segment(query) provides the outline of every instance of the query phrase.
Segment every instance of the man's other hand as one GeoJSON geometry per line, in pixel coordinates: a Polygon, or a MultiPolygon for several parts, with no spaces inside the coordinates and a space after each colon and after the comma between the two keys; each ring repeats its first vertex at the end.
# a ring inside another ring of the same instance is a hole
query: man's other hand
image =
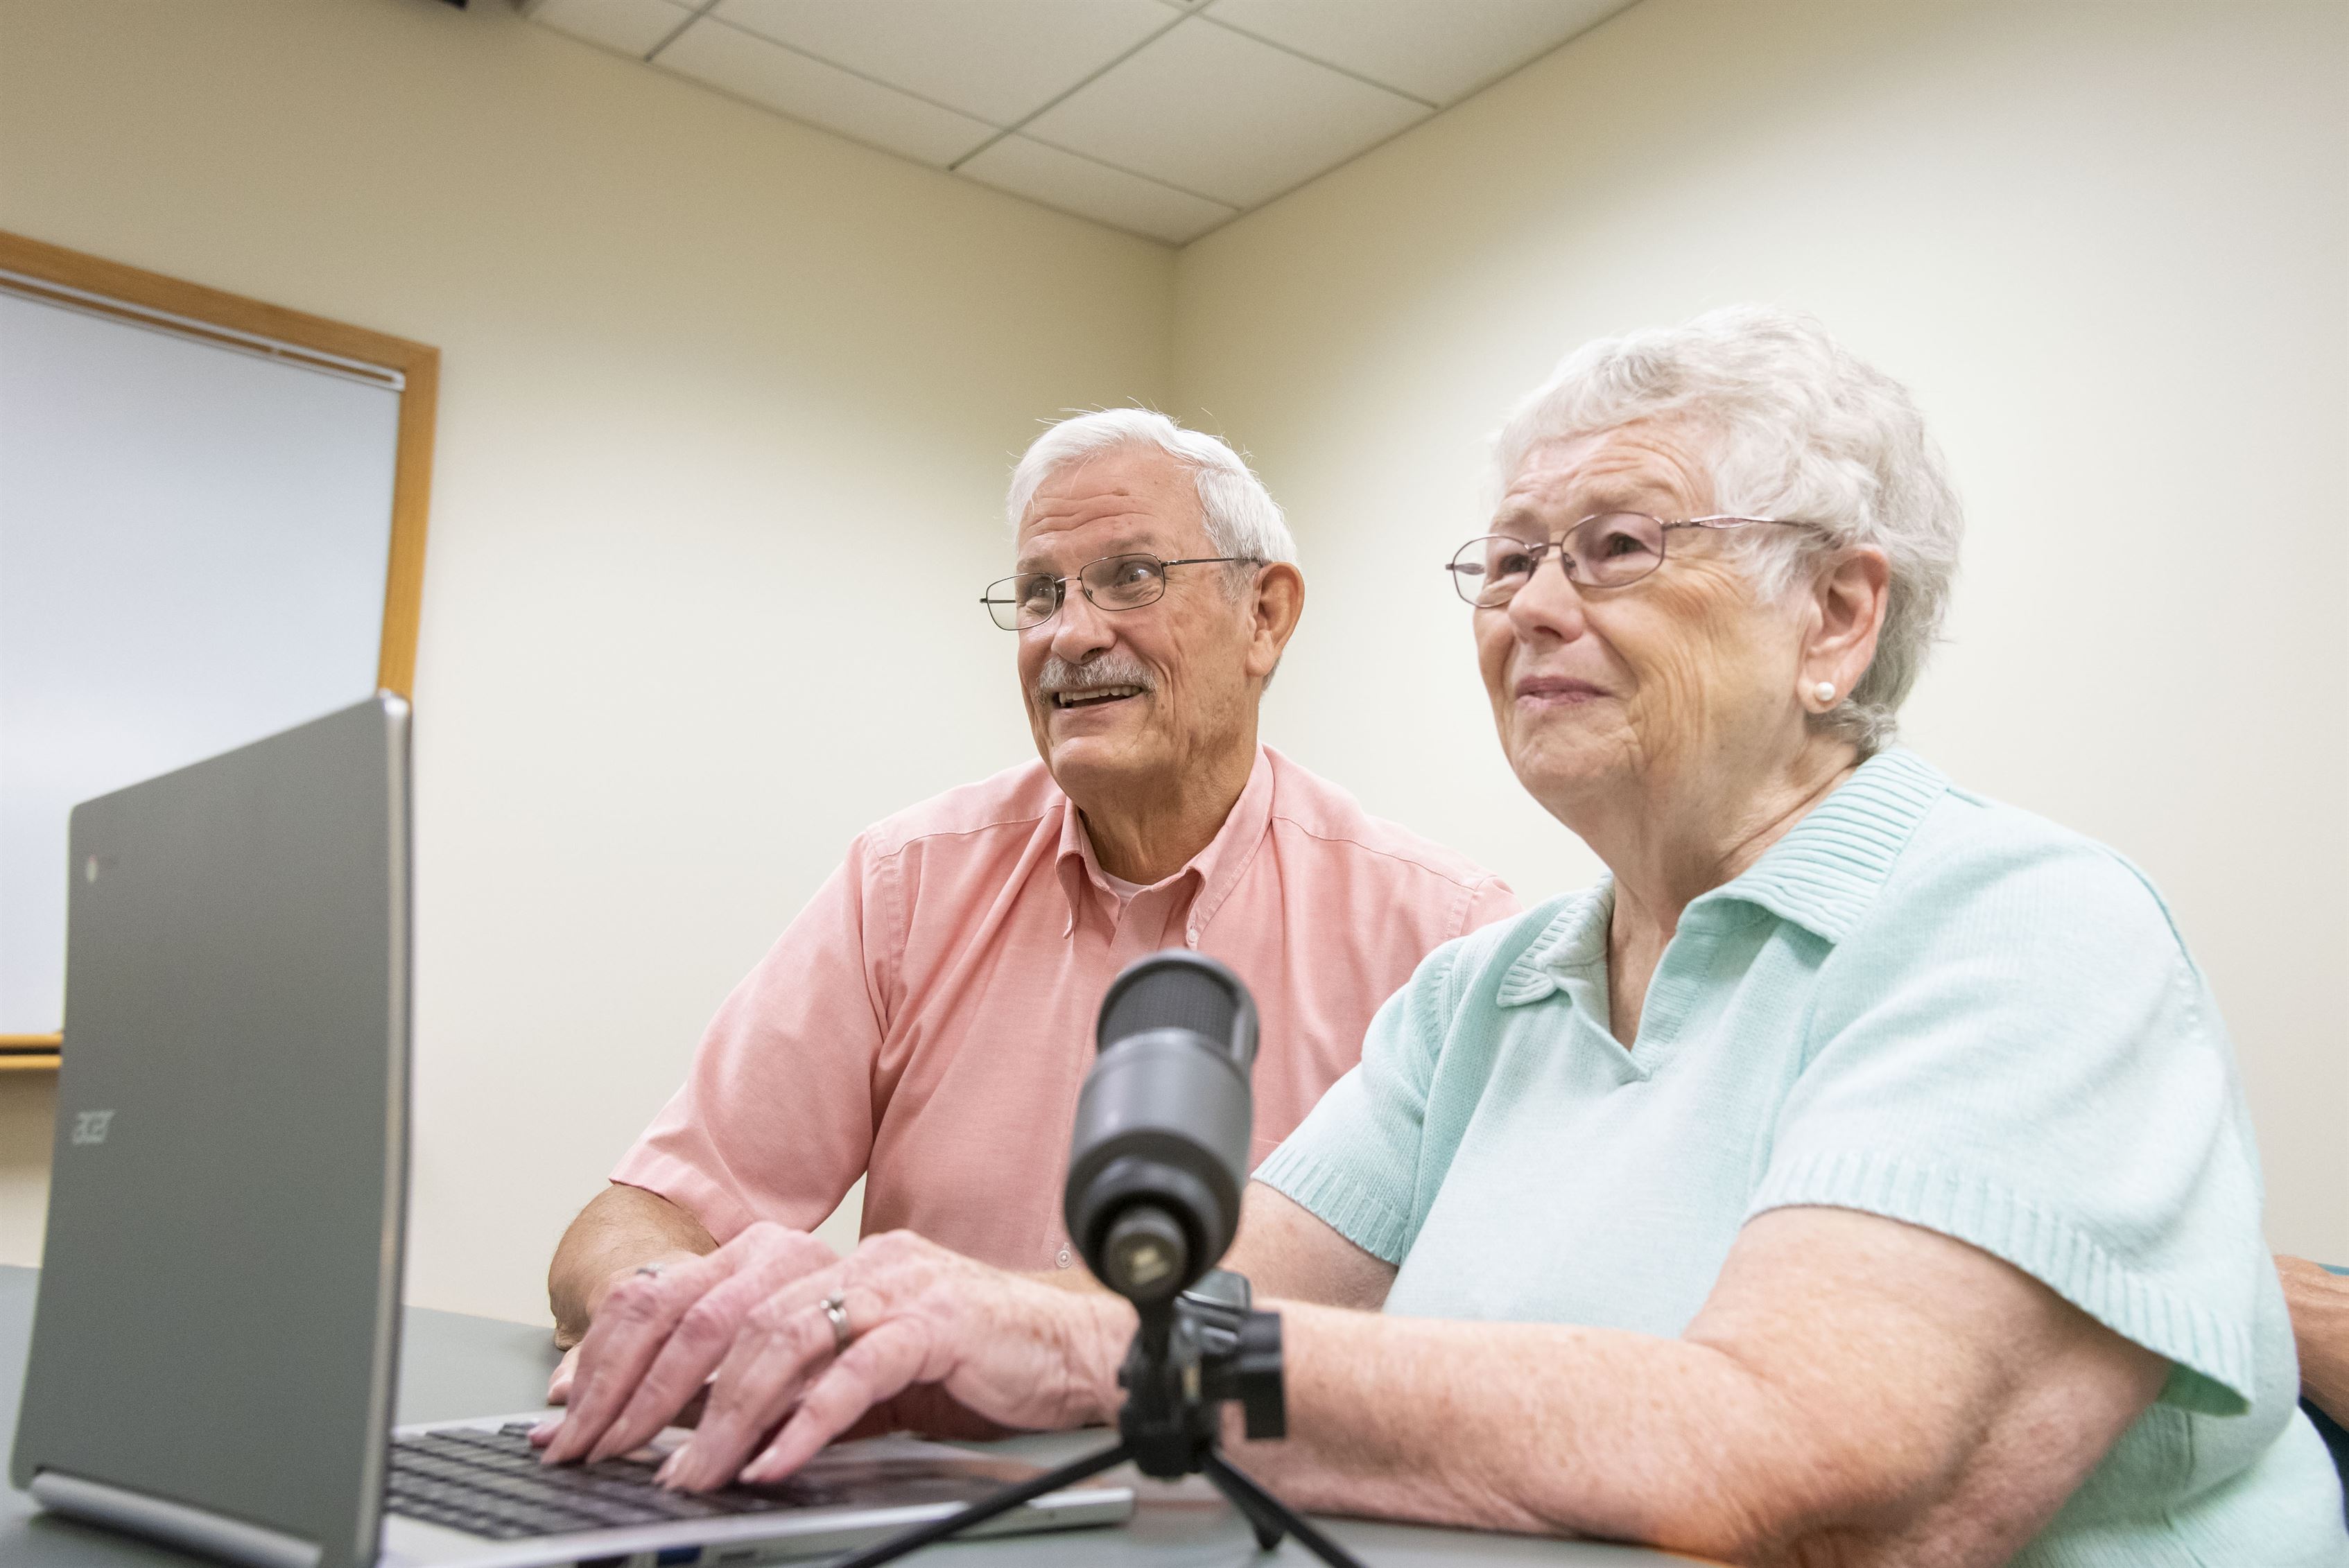
{"type": "MultiPolygon", "coordinates": [[[[555,1320],[555,1346],[567,1351],[578,1346],[608,1292],[640,1268],[688,1261],[715,1251],[718,1244],[694,1214],[649,1190],[614,1181],[587,1204],[567,1228],[549,1268],[549,1305],[555,1320]]],[[[556,1379],[568,1386],[559,1369],[556,1379]]]]}
{"type": "Polygon", "coordinates": [[[564,1354],[550,1379],[544,1401],[551,1406],[566,1404],[573,1381],[579,1355],[579,1346],[574,1345],[564,1354]]]}
{"type": "Polygon", "coordinates": [[[731,1347],[738,1331],[754,1308],[792,1283],[839,1262],[830,1248],[806,1233],[761,1222],[708,1255],[678,1257],[619,1273],[595,1306],[586,1336],[566,1356],[550,1387],[550,1402],[565,1402],[568,1413],[533,1433],[548,1462],[598,1460],[629,1451],[655,1435],[694,1399],[731,1347]]]}
{"type": "Polygon", "coordinates": [[[2275,1259],[2292,1323],[2302,1377],[2302,1394],[2339,1422],[2349,1426],[2349,1276],[2334,1275],[2315,1263],[2280,1253],[2275,1259]]]}

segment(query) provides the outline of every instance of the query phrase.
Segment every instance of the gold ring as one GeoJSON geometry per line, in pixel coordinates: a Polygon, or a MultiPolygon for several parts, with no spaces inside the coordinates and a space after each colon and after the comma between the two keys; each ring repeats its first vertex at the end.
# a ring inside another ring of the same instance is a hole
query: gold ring
{"type": "Polygon", "coordinates": [[[836,1354],[843,1352],[850,1346],[853,1337],[850,1328],[843,1295],[836,1292],[823,1299],[822,1305],[833,1335],[836,1354]]]}

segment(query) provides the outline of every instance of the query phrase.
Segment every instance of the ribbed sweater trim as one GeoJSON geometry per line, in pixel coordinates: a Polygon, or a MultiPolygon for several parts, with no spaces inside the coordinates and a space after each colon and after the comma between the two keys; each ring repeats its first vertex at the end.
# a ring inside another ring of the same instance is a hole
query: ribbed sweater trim
{"type": "Polygon", "coordinates": [[[1299,1203],[1361,1248],[1385,1262],[1399,1266],[1408,1248],[1413,1228],[1408,1219],[1340,1170],[1285,1144],[1266,1160],[1252,1177],[1299,1203]]]}
{"type": "Polygon", "coordinates": [[[2079,1225],[2024,1194],[1971,1171],[1883,1151],[1824,1151],[1795,1159],[1768,1174],[1748,1207],[1746,1217],[1789,1206],[1827,1206],[1879,1214],[1964,1241],[2023,1270],[2103,1324],[2206,1380],[2205,1387],[2174,1386],[2166,1398],[2209,1414],[2239,1414],[2249,1409],[2254,1387],[2254,1355],[2250,1335],[2209,1307],[2135,1272],[2079,1225]]]}

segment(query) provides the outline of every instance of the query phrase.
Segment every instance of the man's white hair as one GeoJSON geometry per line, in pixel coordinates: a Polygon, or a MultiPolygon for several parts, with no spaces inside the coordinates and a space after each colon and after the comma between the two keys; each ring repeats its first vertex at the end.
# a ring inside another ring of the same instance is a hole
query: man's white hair
{"type": "Polygon", "coordinates": [[[1817,721],[1873,754],[1895,734],[1897,712],[1923,667],[1948,606],[1962,532],[1962,511],[1938,450],[1906,388],[1845,350],[1808,315],[1750,304],[1713,310],[1676,327],[1647,329],[1588,343],[1569,355],[1545,383],[1519,401],[1494,441],[1499,481],[1505,488],[1536,447],[1650,419],[1687,421],[1711,444],[1713,503],[1721,513],[1799,520],[1820,525],[1826,537],[1795,528],[1740,531],[1767,593],[1784,592],[1803,564],[1842,546],[1873,545],[1889,561],[1889,606],[1873,661],[1853,691],[1817,721]]]}
{"type": "Polygon", "coordinates": [[[1016,531],[1040,484],[1058,471],[1093,457],[1122,449],[1155,448],[1191,471],[1214,553],[1268,561],[1294,561],[1295,546],[1280,508],[1239,455],[1219,438],[1183,428],[1164,415],[1138,407],[1088,412],[1061,420],[1040,435],[1014,467],[1007,500],[1007,517],[1016,531]]]}

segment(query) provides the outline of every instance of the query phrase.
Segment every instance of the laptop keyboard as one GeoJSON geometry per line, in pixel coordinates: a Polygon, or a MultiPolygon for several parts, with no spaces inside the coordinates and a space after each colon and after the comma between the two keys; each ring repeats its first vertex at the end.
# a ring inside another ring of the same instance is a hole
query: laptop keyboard
{"type": "Polygon", "coordinates": [[[663,1523],[823,1505],[849,1501],[843,1491],[797,1478],[775,1485],[694,1494],[667,1491],[653,1483],[655,1464],[625,1458],[586,1465],[543,1467],[528,1438],[531,1423],[516,1421],[499,1429],[460,1429],[393,1439],[387,1506],[394,1513],[494,1539],[503,1540],[631,1525],[663,1523]]]}

